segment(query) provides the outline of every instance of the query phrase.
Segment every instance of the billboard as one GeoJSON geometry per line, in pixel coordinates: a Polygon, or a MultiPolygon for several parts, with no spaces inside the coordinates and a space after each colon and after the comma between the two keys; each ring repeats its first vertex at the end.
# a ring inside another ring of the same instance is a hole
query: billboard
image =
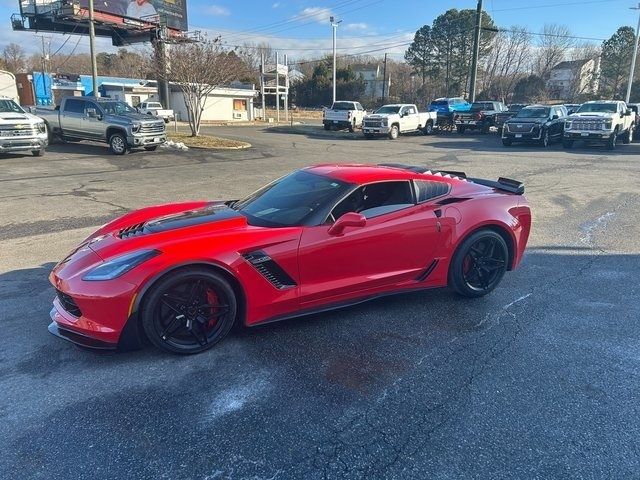
{"type": "MultiPolygon", "coordinates": [[[[158,22],[165,23],[168,28],[184,31],[188,31],[186,0],[94,0],[94,11],[108,13],[124,17],[150,22],[158,22]]],[[[80,5],[85,8],[88,8],[88,0],[80,0],[80,5]]]]}

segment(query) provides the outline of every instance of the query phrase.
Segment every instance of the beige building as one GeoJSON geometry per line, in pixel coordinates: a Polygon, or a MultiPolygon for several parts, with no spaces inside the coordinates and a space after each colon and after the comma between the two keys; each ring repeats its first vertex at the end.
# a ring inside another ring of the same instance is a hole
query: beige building
{"type": "MultiPolygon", "coordinates": [[[[246,84],[234,84],[234,87],[225,87],[215,88],[209,95],[205,103],[202,119],[204,121],[250,121],[255,119],[254,112],[254,100],[258,93],[255,89],[254,85],[246,84]]],[[[171,107],[179,120],[185,121],[189,118],[183,96],[178,86],[171,84],[171,107]]]]}
{"type": "Polygon", "coordinates": [[[547,88],[552,98],[570,101],[581,95],[597,93],[599,87],[600,61],[600,56],[596,58],[562,62],[553,67],[547,82],[547,88]]]}

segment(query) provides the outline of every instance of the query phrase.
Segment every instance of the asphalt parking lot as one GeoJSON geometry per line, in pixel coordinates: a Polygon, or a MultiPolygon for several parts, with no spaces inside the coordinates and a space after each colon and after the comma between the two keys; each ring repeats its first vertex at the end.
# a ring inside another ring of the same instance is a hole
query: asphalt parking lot
{"type": "Polygon", "coordinates": [[[63,478],[228,479],[402,478],[638,478],[640,469],[640,281],[640,143],[620,146],[613,152],[597,147],[503,147],[497,135],[451,134],[368,141],[351,135],[293,134],[256,127],[219,127],[214,134],[250,141],[254,148],[240,151],[136,152],[123,157],[112,156],[102,145],[70,144],[52,146],[44,157],[8,156],[0,158],[0,426],[0,478],[43,479],[63,478]],[[236,198],[295,168],[322,162],[399,162],[460,170],[484,178],[509,177],[524,181],[535,219],[528,252],[520,269],[508,274],[497,291],[479,300],[460,299],[445,289],[400,295],[341,310],[234,332],[214,350],[190,357],[169,356],[150,348],[135,352],[99,354],[77,348],[47,333],[53,290],[46,278],[55,262],[100,224],[127,211],[144,205],[190,199],[236,198]]]}

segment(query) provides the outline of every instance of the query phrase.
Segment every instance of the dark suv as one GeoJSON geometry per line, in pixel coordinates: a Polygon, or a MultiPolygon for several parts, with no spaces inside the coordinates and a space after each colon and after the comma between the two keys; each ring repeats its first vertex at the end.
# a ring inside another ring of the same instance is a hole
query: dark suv
{"type": "Polygon", "coordinates": [[[505,122],[502,131],[502,141],[504,146],[510,146],[514,142],[525,142],[536,143],[542,146],[546,147],[554,140],[558,141],[562,140],[564,129],[564,121],[567,116],[567,108],[561,105],[552,106],[536,105],[530,105],[519,111],[516,115],[505,122]]]}

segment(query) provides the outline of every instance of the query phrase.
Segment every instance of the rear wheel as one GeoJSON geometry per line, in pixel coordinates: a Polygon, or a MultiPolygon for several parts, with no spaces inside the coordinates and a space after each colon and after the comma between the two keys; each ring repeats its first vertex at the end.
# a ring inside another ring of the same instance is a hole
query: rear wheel
{"type": "Polygon", "coordinates": [[[216,273],[200,267],[171,274],[160,280],[152,289],[144,301],[142,313],[142,326],[151,343],[163,350],[174,353],[185,354],[199,353],[212,347],[226,336],[234,323],[237,309],[237,304],[234,291],[225,279],[216,273]]]}
{"type": "Polygon", "coordinates": [[[126,137],[121,133],[113,133],[109,139],[109,146],[112,152],[116,155],[123,155],[127,152],[128,148],[126,137]]]}
{"type": "Polygon", "coordinates": [[[507,268],[508,256],[508,250],[505,240],[497,233],[491,230],[481,230],[472,234],[464,240],[455,253],[451,263],[449,274],[449,285],[459,294],[468,297],[480,297],[492,291],[500,282],[507,268]]]}
{"type": "Polygon", "coordinates": [[[423,132],[425,135],[429,135],[433,134],[434,130],[434,127],[433,122],[429,120],[426,124],[424,128],[423,127],[423,132]]]}

